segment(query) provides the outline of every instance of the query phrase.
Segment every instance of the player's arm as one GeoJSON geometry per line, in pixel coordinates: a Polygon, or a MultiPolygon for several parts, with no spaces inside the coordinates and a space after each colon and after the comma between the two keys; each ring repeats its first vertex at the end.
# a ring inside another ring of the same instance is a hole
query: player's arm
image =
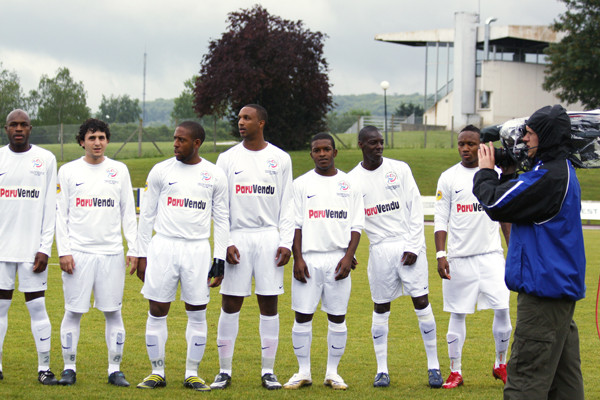
{"type": "Polygon", "coordinates": [[[504,222],[500,222],[500,226],[505,239],[506,244],[508,247],[509,242],[512,224],[510,223],[504,222]]]}
{"type": "Polygon", "coordinates": [[[137,271],[137,275],[143,282],[145,275],[147,250],[152,236],[153,227],[158,208],[158,204],[161,188],[161,177],[155,166],[149,174],[143,199],[141,205],[136,245],[135,246],[137,252],[138,260],[137,266],[130,268],[130,275],[137,271]]]}
{"type": "Polygon", "coordinates": [[[446,240],[447,236],[447,232],[443,230],[439,230],[434,233],[434,239],[435,243],[438,273],[442,279],[451,279],[450,272],[449,264],[447,260],[447,257],[440,254],[440,257],[437,257],[438,252],[443,252],[445,249],[446,240]]]}
{"type": "Polygon", "coordinates": [[[354,256],[360,240],[360,231],[351,231],[351,238],[348,247],[344,256],[338,263],[335,270],[335,280],[341,280],[347,278],[354,264],[354,256]]]}
{"type": "Polygon", "coordinates": [[[72,274],[75,268],[74,258],[73,260],[70,244],[69,231],[69,203],[70,195],[69,180],[65,173],[66,169],[61,168],[58,174],[57,182],[56,213],[56,238],[60,269],[68,274],[72,274]]]}
{"type": "Polygon", "coordinates": [[[209,287],[216,287],[220,285],[224,276],[224,261],[226,257],[226,249],[229,238],[229,201],[227,180],[224,173],[219,175],[212,194],[212,213],[214,238],[213,236],[214,247],[213,254],[214,258],[213,263],[208,275],[207,282],[209,287]]]}
{"type": "Polygon", "coordinates": [[[123,165],[123,174],[120,197],[120,209],[123,232],[128,246],[128,250],[126,258],[126,263],[129,268],[130,266],[130,274],[137,269],[137,253],[136,249],[137,225],[134,196],[129,173],[127,167],[123,165]]]}
{"type": "Polygon", "coordinates": [[[410,169],[406,164],[402,172],[403,180],[403,193],[405,201],[405,206],[408,217],[408,232],[406,244],[406,251],[403,256],[404,264],[411,265],[416,261],[417,256],[425,244],[424,237],[424,217],[420,192],[410,169]],[[406,253],[413,253],[411,255],[406,253]]]}
{"type": "Polygon", "coordinates": [[[438,180],[436,192],[436,201],[434,207],[434,239],[436,251],[436,256],[438,267],[438,273],[442,279],[450,279],[450,273],[448,261],[446,256],[441,257],[437,257],[438,252],[445,251],[446,245],[448,224],[449,223],[452,199],[451,200],[452,190],[448,184],[446,179],[447,173],[443,173],[438,180]]]}
{"type": "Polygon", "coordinates": [[[311,278],[308,269],[308,268],[302,256],[302,233],[301,229],[295,229],[294,237],[292,247],[294,257],[293,266],[293,270],[294,278],[299,281],[305,283],[307,278],[311,278]]]}
{"type": "Polygon", "coordinates": [[[54,237],[56,216],[56,189],[57,175],[56,158],[50,157],[49,164],[46,175],[46,192],[43,206],[44,208],[42,220],[40,248],[34,259],[33,272],[38,273],[42,272],[46,270],[48,257],[50,256],[54,237]]]}
{"type": "Polygon", "coordinates": [[[295,235],[294,222],[294,208],[286,206],[294,201],[291,158],[287,156],[282,173],[281,186],[281,193],[279,219],[279,225],[280,241],[276,256],[277,266],[283,266],[287,264],[291,255],[291,247],[293,239],[295,235]]]}

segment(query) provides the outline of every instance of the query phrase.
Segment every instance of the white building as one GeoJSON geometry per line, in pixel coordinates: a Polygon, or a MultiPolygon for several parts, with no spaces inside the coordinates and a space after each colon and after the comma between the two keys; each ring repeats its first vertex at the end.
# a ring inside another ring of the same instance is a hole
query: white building
{"type": "MultiPolygon", "coordinates": [[[[554,32],[547,26],[497,26],[492,24],[496,19],[490,18],[482,25],[477,14],[457,12],[455,16],[455,28],[382,34],[376,35],[375,40],[413,46],[425,47],[425,88],[435,86],[433,93],[425,93],[425,115],[428,124],[445,126],[449,130],[457,130],[470,123],[483,127],[504,122],[513,118],[525,116],[546,105],[562,103],[556,96],[542,89],[546,59],[543,50],[550,43],[559,42],[564,34],[554,32]]],[[[583,106],[578,103],[570,106],[563,104],[568,110],[582,110],[583,106]]]]}

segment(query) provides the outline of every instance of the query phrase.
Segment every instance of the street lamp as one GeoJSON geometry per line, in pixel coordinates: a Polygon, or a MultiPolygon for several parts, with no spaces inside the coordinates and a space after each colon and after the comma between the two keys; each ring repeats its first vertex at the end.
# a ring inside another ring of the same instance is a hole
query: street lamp
{"type": "Polygon", "coordinates": [[[388,81],[381,81],[380,85],[384,92],[384,122],[385,142],[386,146],[388,146],[388,139],[387,118],[387,99],[386,92],[390,85],[388,81]]]}

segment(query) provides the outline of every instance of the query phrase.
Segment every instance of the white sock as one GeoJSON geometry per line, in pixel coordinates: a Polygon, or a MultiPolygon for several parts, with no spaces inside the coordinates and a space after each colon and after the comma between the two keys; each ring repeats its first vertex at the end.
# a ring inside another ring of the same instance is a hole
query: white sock
{"type": "Polygon", "coordinates": [[[428,369],[439,369],[439,362],[437,354],[436,324],[431,304],[428,304],[428,306],[420,310],[415,310],[418,320],[419,327],[425,347],[428,365],[428,369]]]}
{"type": "Polygon", "coordinates": [[[61,340],[62,353],[64,364],[64,370],[71,369],[76,372],[76,359],[78,342],[80,335],[80,323],[83,313],[77,313],[66,310],[61,324],[61,328],[60,332],[61,340]]]}
{"type": "Polygon", "coordinates": [[[218,325],[217,342],[220,366],[220,372],[228,374],[230,377],[232,374],[232,360],[234,352],[235,342],[238,334],[239,326],[239,312],[229,314],[222,310],[221,311],[218,325]]]}
{"type": "Polygon", "coordinates": [[[506,359],[509,342],[512,330],[512,327],[510,319],[509,309],[499,309],[494,311],[494,316],[492,329],[495,342],[496,354],[495,364],[494,367],[497,368],[501,364],[506,364],[506,359]]]}
{"type": "Polygon", "coordinates": [[[328,358],[326,375],[333,374],[337,374],[337,368],[345,350],[347,339],[347,329],[345,321],[339,324],[328,321],[328,334],[327,338],[328,346],[328,358]]]}
{"type": "Polygon", "coordinates": [[[11,302],[10,298],[9,300],[2,299],[0,302],[0,371],[2,371],[2,355],[3,343],[6,335],[8,323],[8,312],[11,302]]]}
{"type": "Polygon", "coordinates": [[[187,350],[186,366],[185,379],[198,375],[198,368],[204,354],[206,346],[207,334],[206,309],[202,310],[192,311],[186,311],[188,317],[188,321],[186,330],[187,350]]]}
{"type": "Polygon", "coordinates": [[[148,316],[146,328],[146,341],[147,351],[152,367],[152,374],[157,374],[163,377],[165,376],[164,372],[165,366],[165,347],[168,336],[167,320],[167,316],[161,317],[156,317],[148,313],[148,316]]]}
{"type": "Polygon", "coordinates": [[[388,373],[387,358],[387,341],[389,329],[389,321],[390,311],[383,313],[379,313],[373,312],[371,332],[372,334],[374,348],[377,364],[377,372],[388,373]]]}
{"type": "Polygon", "coordinates": [[[297,358],[299,367],[299,373],[311,377],[311,369],[310,354],[312,338],[312,320],[304,323],[294,322],[292,333],[292,340],[294,352],[297,358]]]}
{"type": "Polygon", "coordinates": [[[262,360],[262,368],[261,375],[274,372],[274,364],[278,346],[279,328],[279,316],[278,314],[274,316],[270,316],[260,315],[259,330],[261,338],[262,360]]]}
{"type": "Polygon", "coordinates": [[[35,341],[38,354],[38,371],[44,371],[49,370],[50,366],[51,331],[51,325],[45,306],[45,297],[39,297],[26,303],[31,319],[31,329],[35,341]]]}
{"type": "Polygon", "coordinates": [[[122,317],[121,310],[109,312],[104,312],[106,322],[105,327],[105,336],[108,352],[108,375],[121,370],[120,369],[120,364],[122,360],[124,344],[126,335],[122,317]]]}
{"type": "Polygon", "coordinates": [[[451,372],[458,372],[462,374],[461,365],[462,348],[466,337],[466,314],[451,313],[449,323],[447,336],[448,350],[450,361],[450,368],[451,372]]]}

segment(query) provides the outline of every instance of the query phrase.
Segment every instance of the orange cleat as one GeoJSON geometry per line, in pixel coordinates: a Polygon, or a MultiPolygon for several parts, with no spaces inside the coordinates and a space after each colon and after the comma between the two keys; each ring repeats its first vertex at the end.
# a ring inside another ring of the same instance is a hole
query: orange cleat
{"type": "Polygon", "coordinates": [[[494,378],[502,380],[504,384],[506,384],[507,378],[506,364],[499,364],[498,368],[493,368],[493,374],[494,378]]]}
{"type": "Polygon", "coordinates": [[[463,379],[460,373],[458,372],[451,372],[450,376],[448,377],[446,381],[442,386],[445,389],[451,389],[463,385],[463,379]]]}

